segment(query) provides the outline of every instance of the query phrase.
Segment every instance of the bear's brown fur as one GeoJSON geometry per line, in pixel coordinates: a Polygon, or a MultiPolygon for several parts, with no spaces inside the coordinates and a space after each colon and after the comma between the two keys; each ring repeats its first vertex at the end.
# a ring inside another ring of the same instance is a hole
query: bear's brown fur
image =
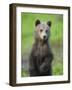
{"type": "MultiPolygon", "coordinates": [[[[37,30],[35,32],[35,42],[34,42],[30,56],[30,58],[29,62],[31,62],[29,64],[30,68],[29,66],[30,76],[45,76],[52,75],[52,68],[51,63],[52,65],[53,55],[49,44],[50,30],[51,24],[50,20],[49,22],[47,22],[48,27],[47,27],[49,31],[49,32],[46,32],[47,36],[46,35],[47,38],[43,40],[42,37],[41,39],[38,33],[40,32],[37,30]]],[[[40,20],[36,20],[35,25],[36,29],[38,25],[42,25],[41,24],[40,20]]],[[[43,38],[45,36],[44,34],[43,38]]]]}

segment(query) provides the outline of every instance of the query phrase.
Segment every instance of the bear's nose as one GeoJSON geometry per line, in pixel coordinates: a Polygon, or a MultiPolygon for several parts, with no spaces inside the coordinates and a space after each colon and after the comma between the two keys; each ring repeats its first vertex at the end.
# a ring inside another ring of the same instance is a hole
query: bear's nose
{"type": "Polygon", "coordinates": [[[46,36],[42,37],[45,39],[46,39],[46,36]]]}

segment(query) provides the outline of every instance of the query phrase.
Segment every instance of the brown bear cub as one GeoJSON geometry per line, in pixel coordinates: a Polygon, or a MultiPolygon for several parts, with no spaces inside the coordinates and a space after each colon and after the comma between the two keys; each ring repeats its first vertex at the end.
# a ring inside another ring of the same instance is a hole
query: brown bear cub
{"type": "Polygon", "coordinates": [[[52,68],[51,67],[53,66],[51,66],[53,58],[53,56],[49,43],[50,31],[51,25],[51,21],[46,22],[48,23],[43,23],[39,21],[41,20],[36,20],[35,25],[35,41],[33,46],[32,49],[30,56],[29,65],[30,65],[29,68],[30,76],[47,76],[52,75],[52,68]]]}

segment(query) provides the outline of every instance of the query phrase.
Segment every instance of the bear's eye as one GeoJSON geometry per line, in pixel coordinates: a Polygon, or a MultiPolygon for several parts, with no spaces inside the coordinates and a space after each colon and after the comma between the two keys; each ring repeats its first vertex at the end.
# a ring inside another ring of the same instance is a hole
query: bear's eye
{"type": "Polygon", "coordinates": [[[40,29],[40,33],[41,32],[44,30],[40,29]]]}
{"type": "Polygon", "coordinates": [[[48,31],[49,30],[46,30],[46,34],[48,31]]]}

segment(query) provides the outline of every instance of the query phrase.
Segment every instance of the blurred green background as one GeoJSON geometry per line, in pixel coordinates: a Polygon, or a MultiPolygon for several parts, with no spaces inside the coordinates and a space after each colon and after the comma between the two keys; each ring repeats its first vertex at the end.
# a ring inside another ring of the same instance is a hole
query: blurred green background
{"type": "Polygon", "coordinates": [[[50,41],[51,47],[54,55],[54,59],[52,65],[52,74],[55,75],[62,75],[63,73],[63,15],[53,14],[47,14],[27,13],[22,12],[21,15],[21,51],[22,59],[22,63],[21,67],[22,65],[21,75],[22,77],[27,76],[29,76],[29,72],[27,68],[29,68],[29,65],[26,63],[30,62],[27,60],[29,60],[29,56],[32,46],[32,45],[34,41],[34,35],[35,21],[38,19],[42,21],[43,22],[47,22],[48,20],[52,22],[51,32],[50,41]]]}

